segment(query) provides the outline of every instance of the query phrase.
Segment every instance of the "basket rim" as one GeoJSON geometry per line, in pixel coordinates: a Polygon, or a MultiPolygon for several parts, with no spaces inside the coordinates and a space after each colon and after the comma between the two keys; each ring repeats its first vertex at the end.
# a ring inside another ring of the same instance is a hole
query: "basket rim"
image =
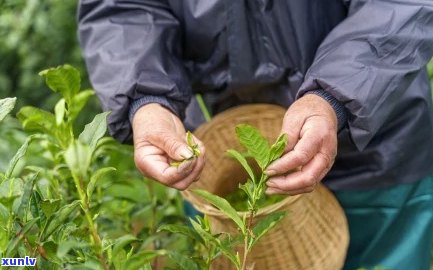
{"type": "MultiPolygon", "coordinates": [[[[195,195],[192,190],[186,190],[181,192],[183,197],[193,205],[193,207],[204,214],[214,216],[222,217],[225,219],[230,220],[230,218],[224,215],[222,211],[210,204],[206,202],[204,202],[195,195]]],[[[301,198],[303,194],[293,195],[287,195],[287,197],[280,201],[264,207],[257,209],[259,210],[255,213],[255,217],[260,217],[277,211],[287,205],[292,204],[297,201],[301,198]]],[[[250,215],[249,211],[235,211],[239,216],[250,215]]]]}

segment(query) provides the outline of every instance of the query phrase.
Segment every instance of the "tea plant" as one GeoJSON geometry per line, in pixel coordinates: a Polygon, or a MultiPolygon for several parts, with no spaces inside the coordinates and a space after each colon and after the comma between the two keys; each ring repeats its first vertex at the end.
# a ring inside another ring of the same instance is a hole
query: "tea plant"
{"type": "MultiPolygon", "coordinates": [[[[183,234],[195,240],[199,247],[196,251],[203,256],[196,256],[196,261],[203,269],[209,269],[213,260],[220,255],[226,256],[234,265],[238,270],[253,269],[253,265],[247,265],[247,261],[248,255],[256,243],[280,221],[286,216],[286,212],[279,212],[268,215],[254,225],[254,219],[258,209],[258,202],[263,198],[268,177],[264,172],[269,164],[281,156],[287,143],[287,136],[282,134],[272,146],[267,141],[256,128],[248,125],[239,125],[236,129],[236,133],[240,143],[248,150],[248,155],[254,158],[261,170],[258,176],[254,174],[253,170],[243,155],[235,150],[228,150],[227,153],[238,161],[248,173],[249,178],[245,184],[240,185],[240,187],[246,195],[248,203],[248,211],[240,215],[230,203],[225,199],[204,190],[194,190],[194,192],[216,207],[226,216],[234,222],[240,233],[239,235],[231,235],[227,233],[220,233],[216,234],[212,233],[207,218],[198,216],[190,220],[192,227],[170,225],[161,227],[160,229],[183,234]],[[235,247],[243,242],[243,257],[241,258],[235,247]]],[[[193,141],[189,141],[189,146],[194,145],[193,141]]]]}
{"type": "MultiPolygon", "coordinates": [[[[93,94],[91,90],[80,91],[80,73],[73,67],[67,65],[56,68],[45,70],[41,74],[52,91],[60,93],[62,97],[55,106],[53,113],[33,107],[25,107],[20,110],[18,117],[25,129],[31,134],[9,163],[5,172],[0,174],[0,257],[22,257],[29,256],[37,258],[36,268],[47,269],[150,269],[152,264],[155,270],[159,268],[157,257],[164,256],[175,259],[171,264],[182,264],[184,256],[177,251],[169,251],[163,248],[189,246],[186,242],[156,231],[157,227],[165,223],[178,223],[183,221],[181,198],[177,193],[144,179],[133,169],[132,150],[115,143],[111,138],[104,137],[107,127],[106,118],[108,113],[98,114],[77,137],[75,133],[75,119],[93,94]],[[38,162],[21,168],[16,165],[25,158],[27,150],[38,156],[38,162]],[[121,171],[125,180],[119,178],[114,165],[121,171]]],[[[0,101],[0,120],[13,108],[14,98],[0,101]]]]}

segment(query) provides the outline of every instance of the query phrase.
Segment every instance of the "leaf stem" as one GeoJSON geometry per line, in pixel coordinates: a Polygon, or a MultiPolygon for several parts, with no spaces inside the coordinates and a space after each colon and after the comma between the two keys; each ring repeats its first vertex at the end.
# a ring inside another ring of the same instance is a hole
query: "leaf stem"
{"type": "Polygon", "coordinates": [[[95,253],[97,254],[98,258],[105,270],[108,270],[109,268],[105,259],[103,252],[102,242],[100,238],[95,225],[92,218],[88,201],[87,197],[81,185],[82,182],[79,177],[78,177],[74,174],[72,174],[73,179],[81,202],[81,206],[83,210],[88,224],[90,229],[92,238],[91,239],[94,245],[95,249],[95,253]]]}
{"type": "Polygon", "coordinates": [[[198,104],[201,110],[206,121],[207,122],[209,122],[211,119],[211,115],[205,103],[201,94],[196,94],[195,96],[198,104]]]}

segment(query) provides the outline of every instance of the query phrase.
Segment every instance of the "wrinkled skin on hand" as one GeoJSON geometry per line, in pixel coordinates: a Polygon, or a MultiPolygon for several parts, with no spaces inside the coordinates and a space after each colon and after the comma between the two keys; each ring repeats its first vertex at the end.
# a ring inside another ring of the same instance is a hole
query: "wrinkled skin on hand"
{"type": "Polygon", "coordinates": [[[331,168],[334,162],[337,151],[337,118],[334,110],[328,102],[319,96],[312,94],[308,94],[299,99],[292,104],[287,111],[284,118],[281,132],[288,134],[288,143],[285,154],[279,159],[275,161],[267,168],[266,172],[270,177],[267,183],[268,187],[266,193],[271,194],[283,194],[294,195],[313,191],[317,183],[321,181],[331,168]]]}
{"type": "Polygon", "coordinates": [[[167,186],[182,190],[186,189],[192,182],[197,181],[204,166],[204,161],[205,149],[201,141],[194,137],[194,141],[198,144],[201,154],[197,157],[192,158],[193,154],[186,142],[185,135],[185,129],[180,119],[170,111],[158,104],[152,103],[142,106],[135,114],[133,120],[134,160],[137,167],[143,175],[154,179],[167,186]],[[179,161],[189,159],[177,167],[169,165],[174,161],[179,161]]]}

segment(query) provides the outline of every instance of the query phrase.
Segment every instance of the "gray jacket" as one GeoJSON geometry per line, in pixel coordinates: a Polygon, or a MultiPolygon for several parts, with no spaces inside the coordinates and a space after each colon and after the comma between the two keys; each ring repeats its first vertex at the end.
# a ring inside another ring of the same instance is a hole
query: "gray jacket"
{"type": "Polygon", "coordinates": [[[194,92],[202,92],[213,113],[241,103],[268,102],[288,106],[297,98],[309,91],[314,91],[328,100],[337,111],[342,129],[339,133],[339,149],[335,164],[325,181],[332,189],[359,189],[388,186],[396,183],[413,182],[433,172],[433,114],[430,90],[425,66],[433,54],[433,0],[202,0],[81,0],[79,10],[79,36],[92,83],[105,110],[112,111],[109,126],[112,135],[121,142],[131,141],[131,127],[129,118],[139,106],[152,102],[160,103],[182,117],[189,128],[193,128],[200,123],[195,102],[191,98],[194,92]]]}

